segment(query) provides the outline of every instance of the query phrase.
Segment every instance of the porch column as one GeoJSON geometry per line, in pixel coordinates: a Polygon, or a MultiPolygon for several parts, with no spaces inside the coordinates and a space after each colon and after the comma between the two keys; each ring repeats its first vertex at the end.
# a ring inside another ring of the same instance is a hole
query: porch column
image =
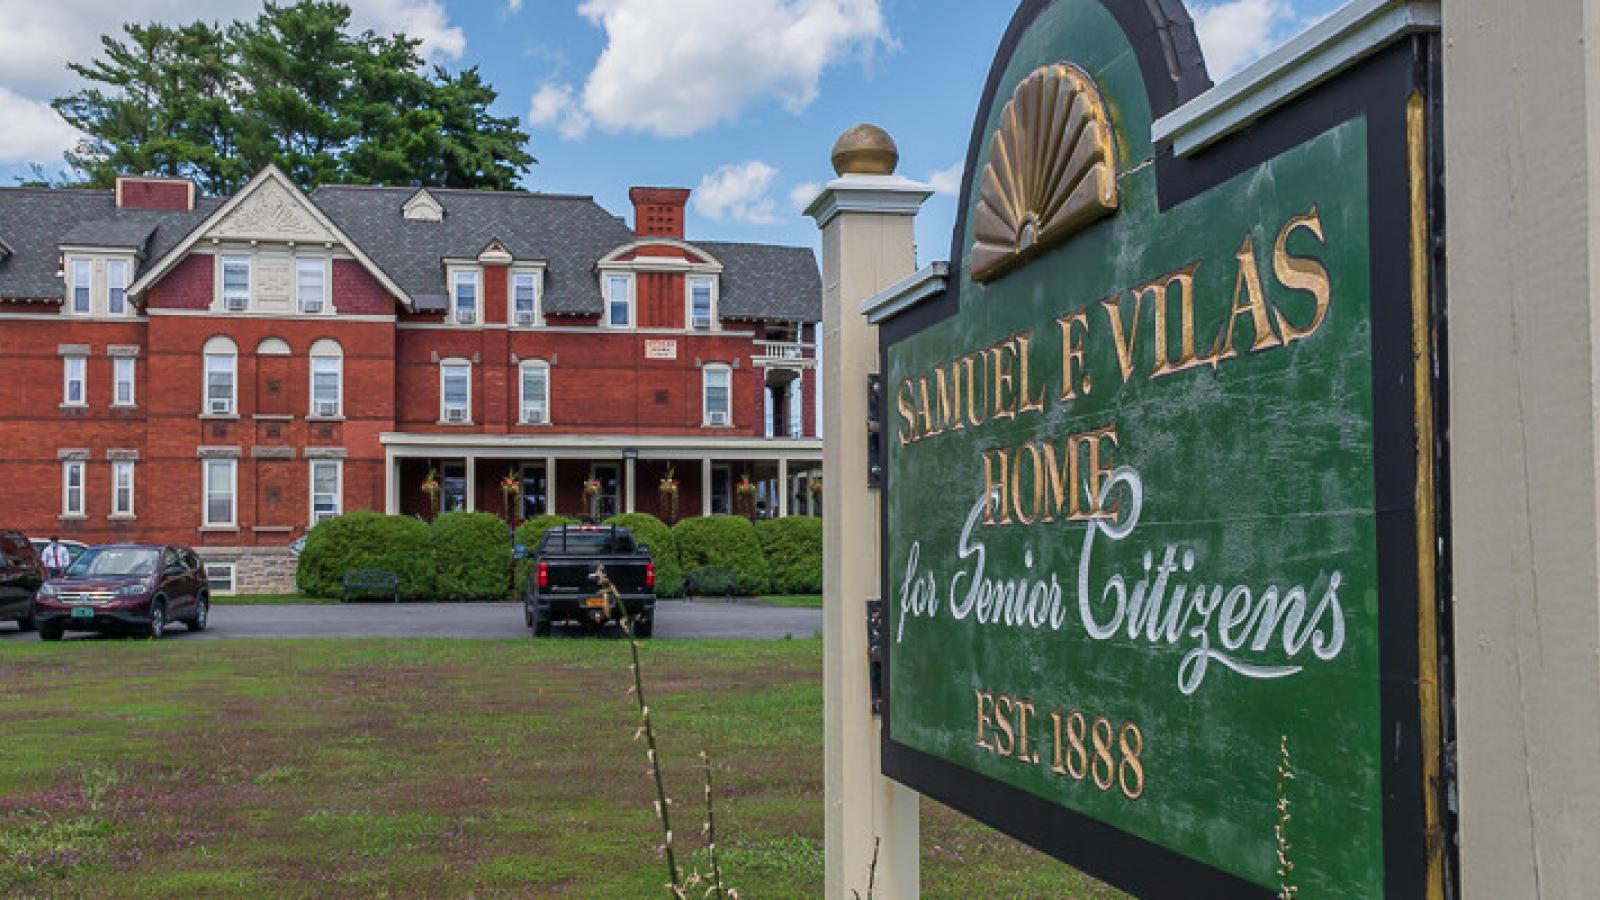
{"type": "Polygon", "coordinates": [[[805,499],[806,515],[811,516],[815,516],[815,493],[811,488],[812,481],[816,476],[816,471],[813,469],[807,472],[807,481],[805,493],[805,499]]]}
{"type": "Polygon", "coordinates": [[[557,513],[557,488],[556,475],[557,459],[553,456],[545,456],[545,475],[547,506],[546,512],[553,515],[557,513]]]}
{"type": "Polygon", "coordinates": [[[777,511],[779,517],[788,516],[788,509],[790,489],[787,460],[780,457],[777,462],[778,471],[777,480],[778,484],[777,511]]]}
{"type": "Polygon", "coordinates": [[[467,454],[464,461],[465,477],[465,511],[470,512],[476,511],[476,460],[474,456],[467,454]]]}
{"type": "Polygon", "coordinates": [[[400,461],[393,457],[392,452],[386,451],[385,460],[385,514],[394,516],[400,512],[400,494],[401,466],[400,461]]]}
{"type": "Polygon", "coordinates": [[[712,490],[711,486],[712,474],[712,460],[707,456],[701,460],[702,512],[702,516],[710,516],[712,512],[712,490]]]}
{"type": "Polygon", "coordinates": [[[635,473],[636,467],[636,459],[630,456],[625,458],[624,463],[624,512],[632,514],[636,511],[635,473]]]}

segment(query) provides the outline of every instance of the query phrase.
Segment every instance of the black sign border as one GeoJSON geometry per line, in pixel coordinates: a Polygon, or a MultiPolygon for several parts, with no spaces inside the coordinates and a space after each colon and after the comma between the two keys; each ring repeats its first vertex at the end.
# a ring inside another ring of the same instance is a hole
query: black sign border
{"type": "MultiPolygon", "coordinates": [[[[1443,315],[1439,47],[1436,33],[1410,34],[1192,157],[1175,157],[1169,145],[1156,148],[1157,206],[1162,212],[1355,117],[1367,116],[1375,480],[1380,598],[1419,596],[1416,505],[1418,470],[1412,311],[1407,101],[1415,93],[1424,99],[1428,145],[1428,278],[1434,334],[1420,337],[1431,348],[1436,372],[1443,371],[1443,315]]],[[[1204,898],[1272,898],[1276,892],[1009,785],[895,741],[890,733],[892,642],[882,647],[882,773],[1112,885],[1143,897],[1204,898]]],[[[1454,884],[1453,820],[1447,819],[1429,835],[1424,759],[1422,717],[1436,716],[1450,738],[1449,608],[1432,597],[1439,613],[1440,688],[1445,709],[1424,710],[1419,685],[1419,618],[1416,604],[1380,603],[1380,713],[1384,735],[1392,735],[1383,775],[1385,897],[1428,897],[1430,874],[1442,845],[1446,870],[1433,876],[1454,884]]],[[[1099,0],[1118,22],[1135,51],[1155,118],[1210,88],[1191,21],[1180,0],[1099,0]]],[[[973,124],[950,255],[949,287],[943,294],[880,324],[881,359],[891,346],[958,312],[966,209],[987,120],[1007,66],[1027,28],[1058,0],[1023,0],[1000,44],[973,124]]],[[[1447,457],[1440,437],[1433,450],[1438,523],[1448,522],[1447,457]]],[[[1436,576],[1438,596],[1449,597],[1448,534],[1442,526],[1436,576]]],[[[1434,435],[1446,435],[1444,383],[1435,379],[1434,435]]],[[[882,546],[889,546],[888,498],[894,473],[885,471],[880,521],[882,546]]],[[[890,601],[890,572],[884,565],[880,595],[890,601]]]]}

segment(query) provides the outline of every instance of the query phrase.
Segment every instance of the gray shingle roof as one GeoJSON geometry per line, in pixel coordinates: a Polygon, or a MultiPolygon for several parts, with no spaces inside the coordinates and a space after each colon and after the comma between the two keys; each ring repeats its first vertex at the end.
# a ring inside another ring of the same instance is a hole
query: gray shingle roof
{"type": "MultiPolygon", "coordinates": [[[[404,220],[401,209],[417,188],[381,188],[358,186],[320,186],[311,197],[319,208],[384,271],[414,298],[441,296],[446,291],[444,258],[475,259],[493,240],[499,240],[515,259],[546,262],[544,309],[551,314],[601,314],[602,298],[595,266],[602,257],[638,239],[626,223],[586,196],[445,189],[428,189],[446,211],[442,222],[404,220]]],[[[693,242],[723,263],[719,310],[726,317],[770,321],[818,321],[821,317],[821,286],[815,258],[809,249],[744,243],[693,242]]]]}
{"type": "Polygon", "coordinates": [[[475,259],[492,241],[499,240],[515,259],[546,262],[544,309],[551,313],[598,314],[602,309],[594,266],[602,255],[634,239],[632,230],[588,197],[449,189],[428,190],[446,209],[443,221],[407,221],[402,215],[401,208],[417,189],[346,186],[322,186],[312,194],[313,202],[395,282],[412,297],[441,294],[446,288],[443,258],[475,259]]]}
{"type": "Polygon", "coordinates": [[[221,202],[215,198],[197,197],[194,211],[117,210],[112,190],[99,190],[0,187],[0,236],[13,252],[0,256],[0,299],[61,299],[64,287],[58,275],[60,246],[74,244],[142,249],[145,255],[139,262],[139,273],[178,242],[221,202]]]}
{"type": "Polygon", "coordinates": [[[703,248],[725,266],[719,282],[719,312],[726,317],[779,322],[819,322],[822,317],[821,301],[822,291],[819,270],[812,250],[808,248],[746,243],[698,241],[694,245],[703,248]]]}

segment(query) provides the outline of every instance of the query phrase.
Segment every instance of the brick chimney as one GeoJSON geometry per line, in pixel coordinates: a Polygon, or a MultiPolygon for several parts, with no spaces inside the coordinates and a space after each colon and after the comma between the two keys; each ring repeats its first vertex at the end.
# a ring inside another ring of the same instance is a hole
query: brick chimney
{"type": "Polygon", "coordinates": [[[194,209],[195,185],[190,179],[148,176],[118,176],[115,183],[116,206],[120,208],[185,211],[194,209]]]}
{"type": "Polygon", "coordinates": [[[691,192],[687,189],[655,187],[635,187],[630,189],[629,196],[634,205],[636,235],[643,237],[663,237],[679,239],[684,238],[684,210],[691,192]]]}

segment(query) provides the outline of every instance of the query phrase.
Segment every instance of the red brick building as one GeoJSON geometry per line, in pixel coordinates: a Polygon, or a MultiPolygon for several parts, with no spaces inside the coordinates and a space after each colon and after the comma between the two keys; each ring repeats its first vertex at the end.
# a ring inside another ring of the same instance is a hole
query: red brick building
{"type": "Polygon", "coordinates": [[[685,240],[686,189],[635,188],[632,228],[587,197],[515,192],[325,186],[308,195],[270,168],[230,198],[199,197],[187,180],[123,178],[113,191],[0,189],[0,525],[87,541],[158,540],[190,543],[242,590],[273,586],[292,565],[285,547],[320,518],[361,507],[427,516],[433,507],[422,481],[436,473],[441,507],[503,511],[501,481],[510,475],[524,487],[518,514],[639,511],[661,514],[658,485],[670,470],[680,482],[679,516],[731,511],[737,480],[750,477],[768,514],[816,512],[811,483],[821,465],[815,413],[815,342],[821,292],[814,256],[805,248],[685,240]],[[591,503],[583,491],[591,477],[602,487],[591,503]]]}

